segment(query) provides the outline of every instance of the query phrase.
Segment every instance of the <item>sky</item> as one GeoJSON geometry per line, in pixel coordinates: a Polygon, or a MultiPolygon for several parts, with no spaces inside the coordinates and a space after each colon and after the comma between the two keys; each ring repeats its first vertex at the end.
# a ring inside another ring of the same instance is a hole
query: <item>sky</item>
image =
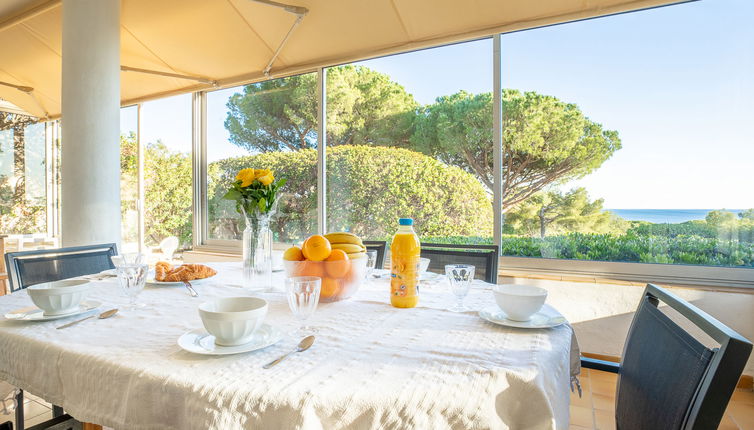
{"type": "MultiPolygon", "coordinates": [[[[548,94],[577,105],[590,119],[618,132],[624,146],[594,173],[561,187],[585,186],[593,198],[604,198],[606,208],[702,209],[754,207],[754,134],[751,130],[754,101],[754,0],[704,0],[697,2],[507,34],[501,36],[503,87],[548,94]]],[[[463,90],[474,93],[489,92],[492,87],[492,42],[488,39],[365,61],[358,63],[389,75],[424,105],[436,98],[463,90]]],[[[142,128],[145,141],[163,140],[172,149],[191,151],[190,94],[143,104],[142,128]]],[[[231,89],[210,93],[208,100],[208,158],[212,160],[244,153],[230,143],[224,126],[226,98],[240,89],[231,89]]],[[[135,128],[134,108],[122,114],[122,129],[135,128]]]]}

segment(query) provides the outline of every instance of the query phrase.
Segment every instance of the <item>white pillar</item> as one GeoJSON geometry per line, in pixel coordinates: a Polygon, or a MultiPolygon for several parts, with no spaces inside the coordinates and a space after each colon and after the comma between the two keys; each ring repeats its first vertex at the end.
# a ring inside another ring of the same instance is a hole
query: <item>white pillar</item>
{"type": "Polygon", "coordinates": [[[120,244],[120,129],[119,120],[120,98],[120,0],[62,0],[62,64],[61,235],[63,246],[71,246],[114,242],[120,244]]]}

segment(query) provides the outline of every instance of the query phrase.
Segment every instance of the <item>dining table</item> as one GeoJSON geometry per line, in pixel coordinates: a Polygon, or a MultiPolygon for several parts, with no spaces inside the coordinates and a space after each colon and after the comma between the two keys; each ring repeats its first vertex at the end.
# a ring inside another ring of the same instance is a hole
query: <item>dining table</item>
{"type": "MultiPolygon", "coordinates": [[[[115,277],[94,280],[87,300],[102,302],[95,311],[52,321],[22,321],[7,319],[0,320],[0,378],[63,408],[78,420],[119,429],[404,429],[568,429],[571,379],[578,373],[578,348],[568,322],[552,328],[526,329],[496,325],[479,317],[478,310],[495,306],[492,285],[475,279],[465,302],[470,311],[457,313],[446,310],[455,302],[444,276],[434,275],[421,282],[419,306],[402,310],[389,305],[389,279],[370,276],[351,299],[321,304],[307,323],[316,328],[314,346],[266,370],[261,366],[295,348],[300,339],[290,334],[300,326],[290,311],[284,289],[285,273],[273,272],[271,292],[253,292],[243,288],[241,263],[208,263],[218,274],[194,285],[200,297],[191,297],[183,286],[146,286],[136,300],[141,307],[127,311],[128,300],[115,277]],[[269,307],[265,322],[287,334],[278,342],[261,350],[233,355],[200,355],[183,350],[176,341],[186,332],[203,328],[197,306],[214,298],[253,295],[267,299],[269,307]],[[56,326],[112,308],[121,310],[110,319],[91,319],[62,330],[56,326]]],[[[0,316],[32,304],[25,290],[0,297],[0,316]]]]}

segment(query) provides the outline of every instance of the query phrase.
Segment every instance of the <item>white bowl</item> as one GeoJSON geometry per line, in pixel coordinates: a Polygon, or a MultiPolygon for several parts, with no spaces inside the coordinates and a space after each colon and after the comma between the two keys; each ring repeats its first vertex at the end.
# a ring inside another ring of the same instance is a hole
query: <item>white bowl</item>
{"type": "Polygon", "coordinates": [[[547,290],[538,287],[526,285],[505,284],[494,286],[493,291],[498,307],[507,315],[508,319],[515,321],[526,321],[530,320],[531,316],[538,312],[544,304],[547,296],[547,290]]]}
{"type": "Polygon", "coordinates": [[[227,297],[204,303],[199,306],[199,313],[206,330],[215,337],[215,344],[223,346],[233,346],[240,345],[250,342],[255,332],[261,327],[268,310],[268,304],[266,300],[255,297],[227,297]]]}
{"type": "Polygon", "coordinates": [[[49,316],[60,315],[74,312],[78,309],[81,302],[86,298],[92,285],[86,280],[61,280],[33,285],[28,287],[27,291],[32,301],[36,306],[44,311],[44,315],[49,316]]]}

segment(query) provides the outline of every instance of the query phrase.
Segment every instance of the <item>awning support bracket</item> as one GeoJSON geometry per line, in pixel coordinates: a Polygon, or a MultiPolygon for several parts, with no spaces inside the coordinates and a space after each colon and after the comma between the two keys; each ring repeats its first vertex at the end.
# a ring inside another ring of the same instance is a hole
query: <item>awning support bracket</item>
{"type": "Polygon", "coordinates": [[[34,88],[32,87],[14,84],[6,82],[0,81],[0,85],[9,87],[14,88],[19,91],[23,92],[29,95],[36,105],[44,114],[43,119],[49,119],[49,113],[45,110],[40,101],[34,92],[34,88]]]}
{"type": "Polygon", "coordinates": [[[276,60],[295,29],[302,21],[304,17],[308,14],[309,10],[306,7],[285,4],[270,0],[251,0],[255,2],[280,8],[297,16],[296,19],[287,33],[281,42],[263,71],[264,76],[269,77],[272,66],[276,60]]]}
{"type": "Polygon", "coordinates": [[[167,72],[144,69],[121,65],[120,69],[125,72],[133,72],[156,75],[181,79],[190,80],[210,85],[214,87],[218,87],[218,82],[207,78],[167,72]]]}

